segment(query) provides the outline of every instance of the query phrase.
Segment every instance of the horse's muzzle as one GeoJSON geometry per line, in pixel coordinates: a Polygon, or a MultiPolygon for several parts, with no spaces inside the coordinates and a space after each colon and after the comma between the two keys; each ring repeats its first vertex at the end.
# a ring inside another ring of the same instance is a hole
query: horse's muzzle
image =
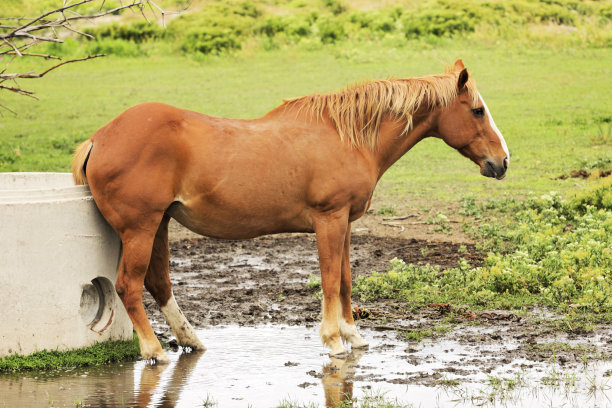
{"type": "Polygon", "coordinates": [[[499,180],[503,179],[505,177],[508,166],[509,161],[506,156],[501,162],[502,163],[497,163],[490,159],[486,160],[483,166],[481,166],[481,173],[483,176],[495,178],[499,180]]]}

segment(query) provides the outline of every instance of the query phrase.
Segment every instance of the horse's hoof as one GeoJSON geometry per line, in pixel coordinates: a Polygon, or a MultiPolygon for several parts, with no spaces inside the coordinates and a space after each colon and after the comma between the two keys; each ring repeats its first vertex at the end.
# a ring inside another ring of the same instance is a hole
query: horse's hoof
{"type": "Polygon", "coordinates": [[[192,350],[190,351],[206,351],[206,347],[198,340],[199,341],[192,341],[188,342],[185,344],[179,344],[184,348],[188,348],[192,350]]]}
{"type": "Polygon", "coordinates": [[[150,359],[152,363],[152,365],[166,365],[170,363],[170,360],[168,356],[164,353],[155,356],[150,359]]]}
{"type": "Polygon", "coordinates": [[[206,347],[202,345],[196,347],[189,345],[184,345],[186,346],[182,346],[184,352],[195,353],[203,353],[206,351],[206,347]]]}

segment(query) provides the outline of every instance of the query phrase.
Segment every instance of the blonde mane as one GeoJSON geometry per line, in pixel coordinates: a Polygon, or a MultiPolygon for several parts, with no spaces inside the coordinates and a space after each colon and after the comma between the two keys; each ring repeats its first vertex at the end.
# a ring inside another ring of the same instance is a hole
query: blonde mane
{"type": "MultiPolygon", "coordinates": [[[[425,101],[430,109],[445,107],[452,103],[458,94],[457,85],[459,72],[452,67],[443,74],[414,78],[371,81],[353,86],[339,92],[326,94],[315,94],[283,101],[285,106],[297,106],[299,110],[307,109],[314,116],[321,117],[325,114],[332,120],[342,141],[347,141],[354,147],[366,146],[372,150],[376,149],[380,126],[386,114],[398,120],[407,122],[402,134],[409,131],[413,126],[412,116],[425,101]]],[[[466,85],[475,106],[478,100],[478,93],[474,82],[470,76],[466,85]]]]}

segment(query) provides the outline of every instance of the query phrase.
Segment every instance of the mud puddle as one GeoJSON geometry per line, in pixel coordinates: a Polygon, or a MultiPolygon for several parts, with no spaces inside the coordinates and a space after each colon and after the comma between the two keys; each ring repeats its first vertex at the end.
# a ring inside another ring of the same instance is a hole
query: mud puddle
{"type": "MultiPolygon", "coordinates": [[[[317,327],[274,325],[247,327],[232,325],[196,330],[208,349],[203,353],[169,352],[171,363],[167,366],[151,366],[142,361],[106,367],[0,377],[0,406],[15,407],[126,407],[188,407],[205,406],[232,407],[275,407],[290,401],[296,406],[335,407],[334,403],[347,397],[362,402],[370,396],[384,394],[386,400],[397,400],[408,406],[524,406],[609,407],[612,364],[601,361],[562,366],[555,360],[536,362],[520,357],[504,360],[507,350],[518,350],[521,344],[467,344],[462,340],[467,332],[482,333],[478,328],[462,328],[436,340],[425,340],[417,344],[408,343],[395,332],[362,331],[371,344],[370,350],[353,354],[347,359],[330,359],[320,344],[317,327]]],[[[596,338],[593,343],[600,344],[604,339],[596,338]]]]}

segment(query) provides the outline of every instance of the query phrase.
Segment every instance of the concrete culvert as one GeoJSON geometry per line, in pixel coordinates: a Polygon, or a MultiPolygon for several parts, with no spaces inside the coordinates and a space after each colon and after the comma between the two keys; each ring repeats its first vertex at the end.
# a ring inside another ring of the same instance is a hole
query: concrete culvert
{"type": "Polygon", "coordinates": [[[98,211],[87,186],[74,186],[70,173],[0,173],[0,294],[3,303],[2,324],[0,328],[0,357],[16,353],[26,355],[39,350],[64,350],[88,346],[104,340],[132,340],[132,325],[114,289],[121,250],[120,240],[98,211]]]}

